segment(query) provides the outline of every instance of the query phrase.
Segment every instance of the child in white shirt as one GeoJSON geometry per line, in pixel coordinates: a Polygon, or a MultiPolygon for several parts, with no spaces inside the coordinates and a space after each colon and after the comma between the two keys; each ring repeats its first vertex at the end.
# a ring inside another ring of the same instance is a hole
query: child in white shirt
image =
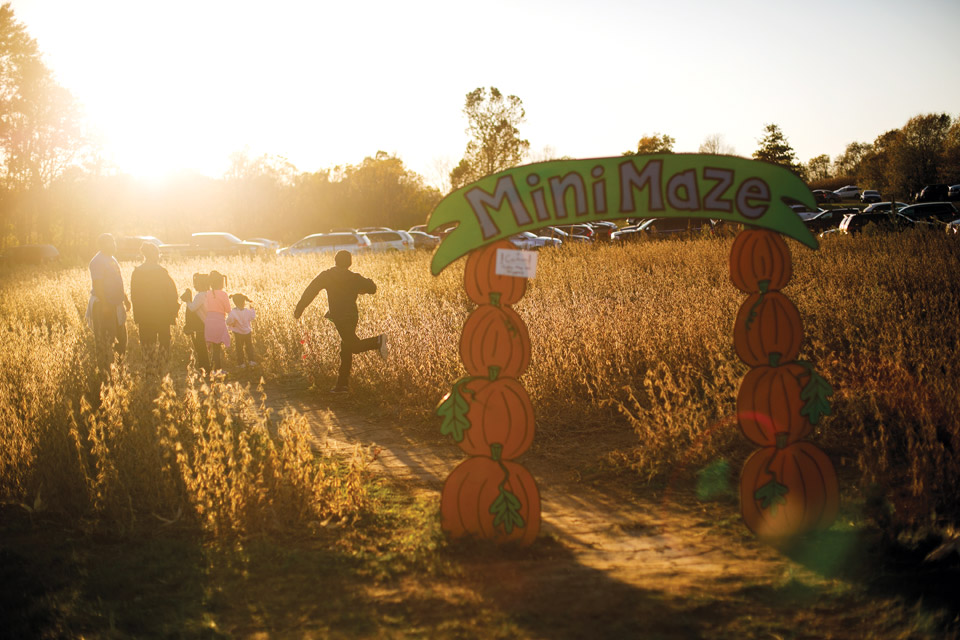
{"type": "Polygon", "coordinates": [[[257,364],[253,357],[252,332],[251,324],[257,314],[253,307],[246,308],[246,303],[251,301],[244,294],[236,293],[230,297],[234,304],[234,308],[230,310],[226,320],[227,325],[233,333],[235,342],[236,356],[240,368],[244,368],[248,365],[253,366],[257,364]]]}

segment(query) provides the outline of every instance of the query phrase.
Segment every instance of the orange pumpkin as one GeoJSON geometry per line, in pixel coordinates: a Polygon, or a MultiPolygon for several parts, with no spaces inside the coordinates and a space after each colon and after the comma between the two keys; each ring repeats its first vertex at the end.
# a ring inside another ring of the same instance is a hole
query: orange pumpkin
{"type": "Polygon", "coordinates": [[[752,367],[764,366],[770,363],[772,354],[779,354],[778,361],[786,363],[795,359],[798,355],[803,336],[802,323],[798,310],[788,298],[778,291],[772,291],[765,293],[757,293],[748,297],[740,307],[734,325],[734,345],[737,355],[748,365],[752,367]]]}
{"type": "Polygon", "coordinates": [[[804,381],[810,377],[806,369],[799,364],[789,363],[781,366],[759,366],[750,370],[741,383],[737,401],[737,415],[740,428],[746,438],[759,446],[775,446],[778,434],[786,435],[786,444],[792,444],[808,435],[813,429],[809,419],[801,413],[805,403],[801,396],[804,381]]]}
{"type": "Polygon", "coordinates": [[[527,546],[534,541],[540,529],[540,496],[532,475],[522,466],[516,463],[477,455],[465,460],[450,475],[445,482],[441,498],[441,527],[454,538],[469,536],[503,543],[512,542],[527,546]]]}
{"type": "Polygon", "coordinates": [[[470,426],[463,430],[463,439],[458,444],[463,451],[470,455],[490,455],[491,445],[497,444],[502,447],[501,455],[502,459],[514,459],[528,450],[534,437],[535,421],[532,403],[524,387],[514,378],[499,377],[494,380],[480,379],[465,384],[464,396],[469,407],[466,418],[470,426]]]}
{"type": "Polygon", "coordinates": [[[802,441],[782,448],[768,447],[758,450],[746,461],[741,475],[740,490],[742,516],[747,527],[761,538],[776,539],[828,528],[836,517],[839,505],[839,489],[834,467],[824,452],[810,443],[802,441]]]}
{"type": "Polygon", "coordinates": [[[735,287],[746,293],[755,293],[778,290],[787,284],[792,274],[792,265],[790,251],[782,237],[777,232],[755,229],[747,229],[738,234],[731,249],[730,258],[730,275],[735,287]]]}
{"type": "Polygon", "coordinates": [[[501,249],[516,250],[515,246],[507,240],[502,240],[470,252],[466,264],[464,272],[464,284],[468,297],[477,304],[491,304],[495,306],[502,304],[514,304],[521,299],[525,292],[527,284],[527,278],[499,275],[495,271],[497,251],[501,249]]]}
{"type": "Polygon", "coordinates": [[[460,353],[461,359],[468,373],[474,376],[487,376],[491,367],[498,367],[501,376],[515,378],[519,377],[528,367],[531,353],[529,334],[525,325],[515,311],[506,306],[481,305],[470,314],[463,327],[460,342],[460,353]]]}

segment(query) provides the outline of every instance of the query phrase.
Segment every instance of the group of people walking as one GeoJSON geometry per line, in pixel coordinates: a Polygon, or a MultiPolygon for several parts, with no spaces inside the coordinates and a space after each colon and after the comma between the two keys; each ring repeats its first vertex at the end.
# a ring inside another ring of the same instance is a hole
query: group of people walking
{"type": "Polygon", "coordinates": [[[130,282],[130,296],[126,296],[119,264],[115,258],[116,242],[111,234],[102,234],[98,240],[98,251],[89,264],[92,286],[87,312],[87,318],[94,332],[99,366],[105,369],[112,362],[114,352],[122,358],[127,347],[126,314],[132,310],[134,321],[138,327],[144,361],[150,366],[161,366],[168,359],[171,342],[171,327],[177,323],[182,301],[186,303],[184,330],[192,338],[197,366],[205,372],[223,371],[223,348],[236,343],[237,366],[243,367],[256,365],[252,344],[252,322],[256,316],[255,309],[246,305],[250,300],[244,294],[236,293],[229,298],[224,290],[227,278],[217,271],[193,274],[194,293],[188,288],[179,297],[174,281],[159,261],[160,256],[158,246],[145,242],[140,249],[144,261],[133,270],[130,282]]]}
{"type": "MultiPolygon", "coordinates": [[[[239,292],[229,296],[225,293],[226,277],[217,271],[193,274],[193,292],[189,287],[178,297],[176,284],[159,261],[160,255],[157,245],[145,243],[140,247],[144,261],[132,271],[129,298],[125,291],[119,264],[115,258],[116,242],[110,233],[98,237],[98,252],[89,263],[92,286],[86,317],[95,335],[99,367],[106,369],[113,360],[113,351],[122,358],[127,347],[126,316],[132,310],[134,321],[138,326],[145,363],[161,366],[168,360],[171,342],[171,326],[176,324],[182,302],[186,305],[184,331],[191,337],[196,364],[204,372],[223,371],[223,348],[235,344],[237,367],[256,366],[252,340],[252,323],[257,314],[248,297],[239,292]]],[[[348,393],[353,354],[376,350],[385,361],[388,353],[386,333],[361,340],[357,335],[359,315],[356,301],[359,294],[374,294],[377,288],[374,282],[350,270],[353,256],[347,251],[339,251],[335,257],[335,266],[320,273],[307,287],[293,312],[293,317],[299,321],[305,310],[323,289],[327,291],[329,309],[325,316],[333,322],[341,339],[340,360],[337,381],[331,393],[348,393]]]]}

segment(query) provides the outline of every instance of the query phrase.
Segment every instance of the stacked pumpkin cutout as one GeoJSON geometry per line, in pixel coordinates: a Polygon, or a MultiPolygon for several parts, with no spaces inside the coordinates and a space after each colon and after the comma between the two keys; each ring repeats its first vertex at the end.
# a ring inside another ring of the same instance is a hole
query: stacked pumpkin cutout
{"type": "Polygon", "coordinates": [[[529,395],[518,380],[530,364],[531,348],[527,327],[511,306],[520,300],[526,291],[527,278],[496,274],[496,256],[499,249],[516,250],[510,242],[500,241],[472,251],[465,266],[464,283],[467,295],[477,306],[467,318],[462,331],[459,350],[467,375],[455,382],[452,389],[439,403],[436,412],[442,419],[441,432],[451,437],[470,458],[455,468],[446,480],[441,497],[442,528],[454,538],[468,537],[529,545],[538,535],[540,524],[540,493],[530,472],[515,460],[529,449],[534,436],[535,418],[529,395]]]}
{"type": "Polygon", "coordinates": [[[751,368],[742,381],[737,400],[738,423],[744,436],[761,448],[748,458],[741,473],[740,486],[741,509],[745,524],[762,539],[781,539],[829,527],[837,515],[839,500],[837,477],[832,463],[823,451],[805,439],[822,417],[831,413],[828,398],[833,392],[828,383],[818,375],[811,364],[798,358],[803,337],[802,323],[797,308],[781,291],[791,278],[792,266],[790,251],[782,237],[773,231],[747,229],[738,234],[731,249],[730,272],[733,284],[748,296],[739,309],[734,325],[734,345],[737,356],[751,368]]]}

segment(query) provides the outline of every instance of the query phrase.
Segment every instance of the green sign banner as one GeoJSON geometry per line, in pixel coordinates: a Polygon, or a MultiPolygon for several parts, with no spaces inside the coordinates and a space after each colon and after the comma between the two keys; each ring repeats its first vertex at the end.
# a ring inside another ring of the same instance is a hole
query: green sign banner
{"type": "Polygon", "coordinates": [[[803,181],[784,167],[739,157],[696,154],[656,154],[639,156],[553,161],[521,166],[488,176],[446,195],[430,216],[428,232],[456,225],[439,246],[430,267],[434,275],[471,250],[524,231],[532,231],[549,226],[633,217],[692,217],[718,219],[777,231],[815,249],[819,244],[794,211],[783,200],[789,198],[816,209],[814,197],[803,181]]]}

